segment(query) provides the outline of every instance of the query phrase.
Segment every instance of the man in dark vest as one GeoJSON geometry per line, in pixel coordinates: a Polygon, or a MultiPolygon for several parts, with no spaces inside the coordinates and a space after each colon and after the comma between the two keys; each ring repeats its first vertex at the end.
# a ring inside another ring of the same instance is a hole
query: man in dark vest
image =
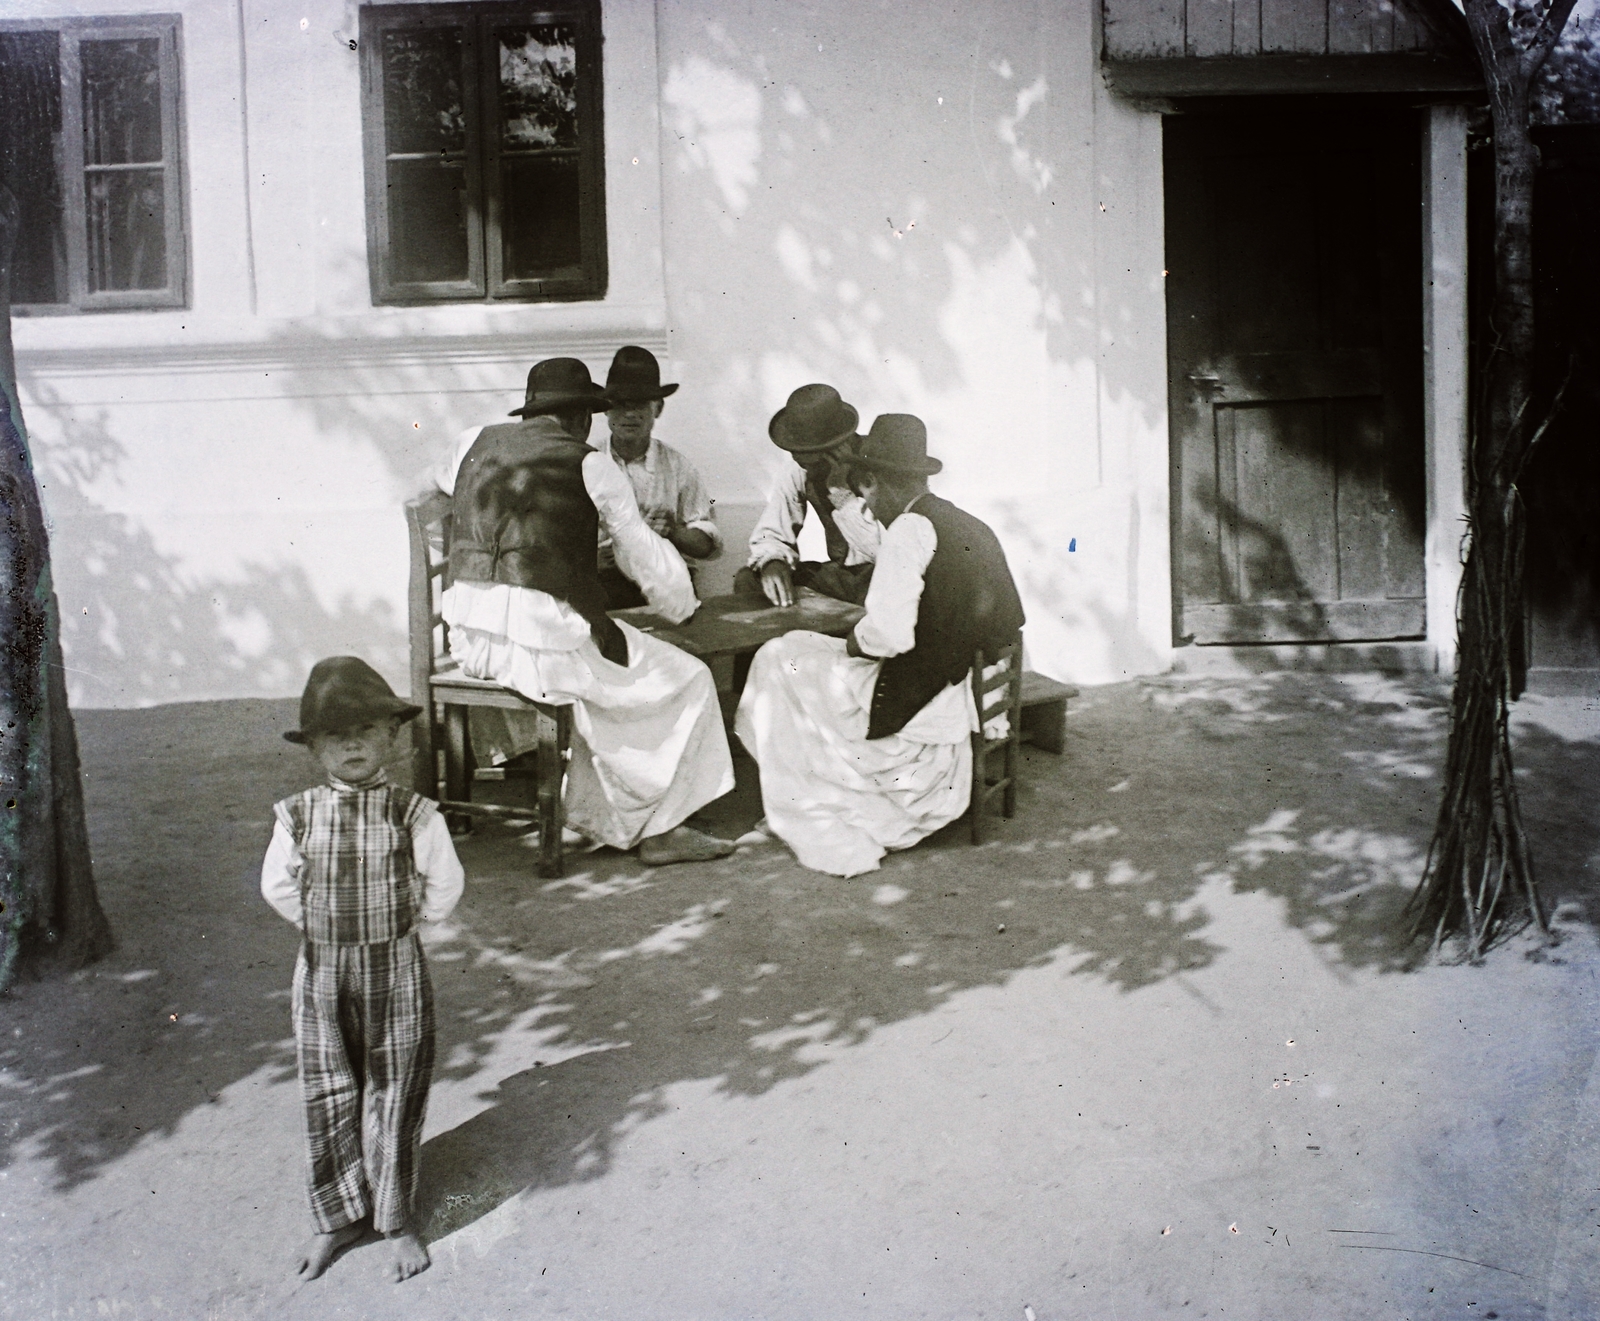
{"type": "Polygon", "coordinates": [[[971,735],[977,723],[968,676],[976,650],[994,651],[1014,640],[1025,619],[1000,542],[984,523],[928,491],[927,478],[943,466],[927,456],[925,427],[915,416],[891,414],[876,419],[855,460],[851,481],[884,529],[863,617],[844,641],[800,630],[765,644],[754,659],[737,715],[736,731],[759,765],[767,831],[785,840],[805,866],[846,877],[875,869],[885,851],[907,848],[964,813],[970,797],[971,735]]]}
{"type": "Polygon", "coordinates": [[[750,539],[749,564],[734,577],[734,591],[752,594],[759,592],[773,605],[790,605],[799,586],[860,605],[871,581],[881,529],[859,496],[848,488],[847,475],[855,453],[859,415],[830,385],[810,384],[795,390],[769,424],[769,438],[793,459],[782,470],[750,539]],[[828,560],[801,562],[797,542],[809,512],[818,519],[824,534],[828,560]]]}
{"type": "MultiPolygon", "coordinates": [[[[532,368],[518,420],[463,433],[455,461],[439,479],[454,501],[448,585],[441,603],[452,655],[467,675],[507,685],[531,700],[573,707],[572,753],[564,798],[567,821],[591,840],[625,850],[638,846],[642,862],[656,864],[723,856],[733,847],[682,824],[690,814],[734,787],[731,760],[712,676],[703,662],[609,617],[595,559],[599,531],[610,537],[618,565],[640,586],[653,609],[675,623],[688,619],[698,606],[683,559],[643,521],[629,480],[608,456],[586,444],[594,415],[609,402],[578,359],[550,359],[532,368]]],[[[494,751],[504,759],[536,745],[531,721],[506,711],[494,751]]]]}

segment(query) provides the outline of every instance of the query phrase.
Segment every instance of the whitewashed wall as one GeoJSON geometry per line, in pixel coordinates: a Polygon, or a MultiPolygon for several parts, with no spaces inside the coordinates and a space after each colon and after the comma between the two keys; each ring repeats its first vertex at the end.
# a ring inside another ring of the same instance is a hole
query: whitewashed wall
{"type": "MultiPolygon", "coordinates": [[[[997,527],[1025,592],[1033,666],[1088,683],[1165,669],[1170,655],[1159,117],[1112,102],[1096,73],[1091,4],[1003,0],[907,13],[896,4],[612,0],[604,6],[610,293],[602,303],[374,310],[366,276],[356,5],[335,0],[182,0],[183,56],[192,306],[179,312],[22,318],[14,326],[27,415],[48,505],[73,700],[93,707],[297,692],[313,660],[343,650],[367,656],[403,687],[405,539],[399,504],[456,428],[497,417],[516,402],[528,363],[551,353],[576,352],[600,375],[619,342],[649,344],[681,383],[660,431],[696,459],[716,495],[731,548],[711,586],[727,581],[778,455],[764,435],[767,417],[799,383],[833,381],[863,412],[919,412],[947,469],[935,487],[997,527]]],[[[7,14],[149,12],[148,3],[13,3],[7,14]]]]}

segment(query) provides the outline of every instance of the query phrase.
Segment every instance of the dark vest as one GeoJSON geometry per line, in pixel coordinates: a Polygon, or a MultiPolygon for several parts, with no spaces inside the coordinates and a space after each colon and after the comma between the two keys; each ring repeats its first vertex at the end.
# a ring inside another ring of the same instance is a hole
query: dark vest
{"type": "Polygon", "coordinates": [[[627,665],[626,640],[606,612],[606,598],[597,573],[598,514],[583,482],[582,463],[595,449],[569,436],[551,416],[483,428],[460,465],[455,482],[449,566],[450,580],[505,584],[541,591],[566,602],[588,622],[598,648],[612,662],[627,665]]]}
{"type": "Polygon", "coordinates": [[[986,524],[931,493],[916,499],[911,510],[929,519],[938,538],[935,552],[925,573],[912,650],[883,661],[873,692],[867,737],[873,740],[895,734],[949,684],[967,675],[979,647],[989,654],[1009,644],[1024,622],[1024,613],[1001,546],[986,524]]]}

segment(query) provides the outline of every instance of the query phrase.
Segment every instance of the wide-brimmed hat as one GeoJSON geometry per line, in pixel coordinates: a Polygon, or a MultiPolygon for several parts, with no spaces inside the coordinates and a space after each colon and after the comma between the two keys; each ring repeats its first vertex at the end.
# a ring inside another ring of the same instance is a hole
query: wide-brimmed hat
{"type": "Polygon", "coordinates": [[[779,447],[797,455],[827,450],[854,436],[859,420],[857,409],[843,401],[836,388],[823,384],[808,384],[797,389],[789,396],[786,406],[774,415],[769,424],[769,436],[779,447]]]}
{"type": "Polygon", "coordinates": [[[300,704],[300,729],[285,732],[283,737],[292,743],[305,744],[312,735],[351,729],[385,717],[397,717],[406,722],[421,714],[422,708],[397,697],[386,681],[364,660],[349,655],[320,660],[311,670],[300,704]]]}
{"type": "Polygon", "coordinates": [[[884,474],[904,476],[927,476],[942,471],[942,462],[927,455],[927,437],[925,425],[918,417],[905,414],[884,414],[875,419],[853,462],[853,466],[884,474]]]}
{"type": "Polygon", "coordinates": [[[659,364],[654,354],[641,346],[627,345],[619,349],[613,359],[606,378],[605,392],[612,405],[662,400],[679,389],[678,383],[661,384],[659,364]]]}
{"type": "Polygon", "coordinates": [[[588,367],[582,361],[572,358],[553,358],[536,363],[528,374],[524,406],[510,411],[509,416],[530,417],[582,407],[594,412],[603,411],[606,406],[605,393],[592,380],[588,367]]]}

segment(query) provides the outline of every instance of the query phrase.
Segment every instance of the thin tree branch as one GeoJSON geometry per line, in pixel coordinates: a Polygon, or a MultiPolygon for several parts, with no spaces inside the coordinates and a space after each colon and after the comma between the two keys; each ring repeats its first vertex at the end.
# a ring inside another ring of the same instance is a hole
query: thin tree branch
{"type": "Polygon", "coordinates": [[[1530,39],[1525,57],[1527,76],[1531,79],[1541,68],[1557,45],[1575,6],[1576,0],[1553,0],[1530,39]]]}

